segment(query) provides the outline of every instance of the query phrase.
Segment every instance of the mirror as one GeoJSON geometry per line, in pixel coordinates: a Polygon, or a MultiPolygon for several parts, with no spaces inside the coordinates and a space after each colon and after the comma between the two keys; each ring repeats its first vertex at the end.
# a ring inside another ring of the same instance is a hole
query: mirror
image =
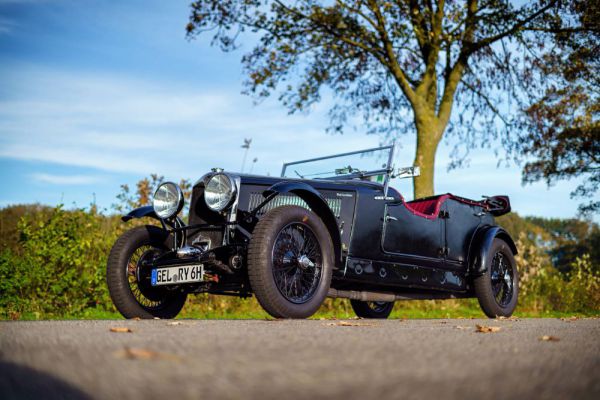
{"type": "Polygon", "coordinates": [[[420,175],[420,168],[417,166],[414,166],[410,167],[398,168],[396,172],[393,174],[392,178],[400,178],[398,179],[406,178],[415,177],[420,175]]]}

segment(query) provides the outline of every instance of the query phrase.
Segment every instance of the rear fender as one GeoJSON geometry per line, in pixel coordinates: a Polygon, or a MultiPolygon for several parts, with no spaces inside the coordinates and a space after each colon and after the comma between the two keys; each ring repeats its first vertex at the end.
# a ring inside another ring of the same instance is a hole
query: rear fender
{"type": "Polygon", "coordinates": [[[280,182],[263,191],[263,196],[267,198],[276,196],[282,193],[293,193],[305,201],[312,211],[316,213],[322,220],[326,226],[330,234],[334,248],[334,253],[336,257],[335,263],[338,268],[341,266],[342,258],[341,240],[339,228],[336,219],[327,202],[317,190],[308,184],[301,182],[280,182]]]}
{"type": "Polygon", "coordinates": [[[491,262],[488,255],[490,249],[495,238],[500,238],[506,242],[515,256],[518,252],[516,245],[508,233],[502,228],[498,226],[488,226],[478,230],[475,235],[475,237],[469,253],[470,274],[474,276],[478,276],[486,273],[491,262]]]}

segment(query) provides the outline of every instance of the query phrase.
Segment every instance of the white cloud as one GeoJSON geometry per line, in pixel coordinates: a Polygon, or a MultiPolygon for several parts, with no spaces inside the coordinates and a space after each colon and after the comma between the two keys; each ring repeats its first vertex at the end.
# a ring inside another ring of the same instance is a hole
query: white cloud
{"type": "Polygon", "coordinates": [[[254,172],[278,173],[283,159],[287,161],[377,144],[377,138],[358,134],[343,136],[324,135],[325,121],[319,108],[314,114],[289,116],[279,105],[267,102],[258,107],[253,107],[251,99],[240,96],[237,90],[214,92],[191,91],[187,88],[153,84],[119,77],[95,75],[74,75],[64,72],[25,67],[8,71],[9,93],[19,93],[12,98],[0,99],[0,157],[49,162],[116,172],[131,172],[144,175],[154,172],[166,175],[195,178],[211,167],[218,166],[233,170],[240,170],[242,153],[240,146],[244,137],[253,137],[251,156],[259,159],[254,172]]]}
{"type": "Polygon", "coordinates": [[[10,19],[0,16],[0,35],[10,34],[18,25],[16,22],[10,19]]]}
{"type": "Polygon", "coordinates": [[[51,184],[56,185],[85,185],[99,182],[101,179],[100,177],[87,175],[58,175],[42,173],[36,173],[31,175],[32,179],[38,182],[51,184]]]}

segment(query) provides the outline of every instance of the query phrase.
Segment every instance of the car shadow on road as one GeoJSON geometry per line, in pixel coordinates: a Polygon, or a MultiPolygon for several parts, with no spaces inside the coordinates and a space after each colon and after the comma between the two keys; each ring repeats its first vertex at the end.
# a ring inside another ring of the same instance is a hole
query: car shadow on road
{"type": "Polygon", "coordinates": [[[43,372],[24,366],[4,361],[0,361],[0,398],[5,399],[68,399],[87,400],[92,398],[79,389],[60,379],[43,372]]]}

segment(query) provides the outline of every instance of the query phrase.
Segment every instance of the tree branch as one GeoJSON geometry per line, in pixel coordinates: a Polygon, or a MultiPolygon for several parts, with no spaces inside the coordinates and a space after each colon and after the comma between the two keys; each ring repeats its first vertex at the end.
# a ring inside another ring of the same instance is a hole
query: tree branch
{"type": "Polygon", "coordinates": [[[473,53],[478,50],[491,44],[505,37],[513,34],[520,30],[527,24],[532,21],[552,7],[557,3],[557,0],[552,0],[548,4],[532,14],[528,17],[517,22],[511,28],[493,36],[486,38],[474,43],[468,45],[469,53],[473,53]]]}
{"type": "Polygon", "coordinates": [[[384,47],[387,58],[390,62],[384,63],[390,70],[401,89],[411,104],[415,104],[417,100],[414,91],[409,82],[407,75],[401,67],[394,51],[393,44],[387,33],[385,19],[376,1],[372,0],[368,0],[368,6],[376,17],[378,26],[378,31],[384,47]]]}
{"type": "Polygon", "coordinates": [[[489,98],[489,97],[484,94],[479,90],[470,84],[465,80],[461,81],[465,86],[468,89],[484,101],[488,107],[496,116],[500,118],[505,125],[509,126],[510,124],[502,115],[499,110],[495,107],[493,103],[489,98]]]}

